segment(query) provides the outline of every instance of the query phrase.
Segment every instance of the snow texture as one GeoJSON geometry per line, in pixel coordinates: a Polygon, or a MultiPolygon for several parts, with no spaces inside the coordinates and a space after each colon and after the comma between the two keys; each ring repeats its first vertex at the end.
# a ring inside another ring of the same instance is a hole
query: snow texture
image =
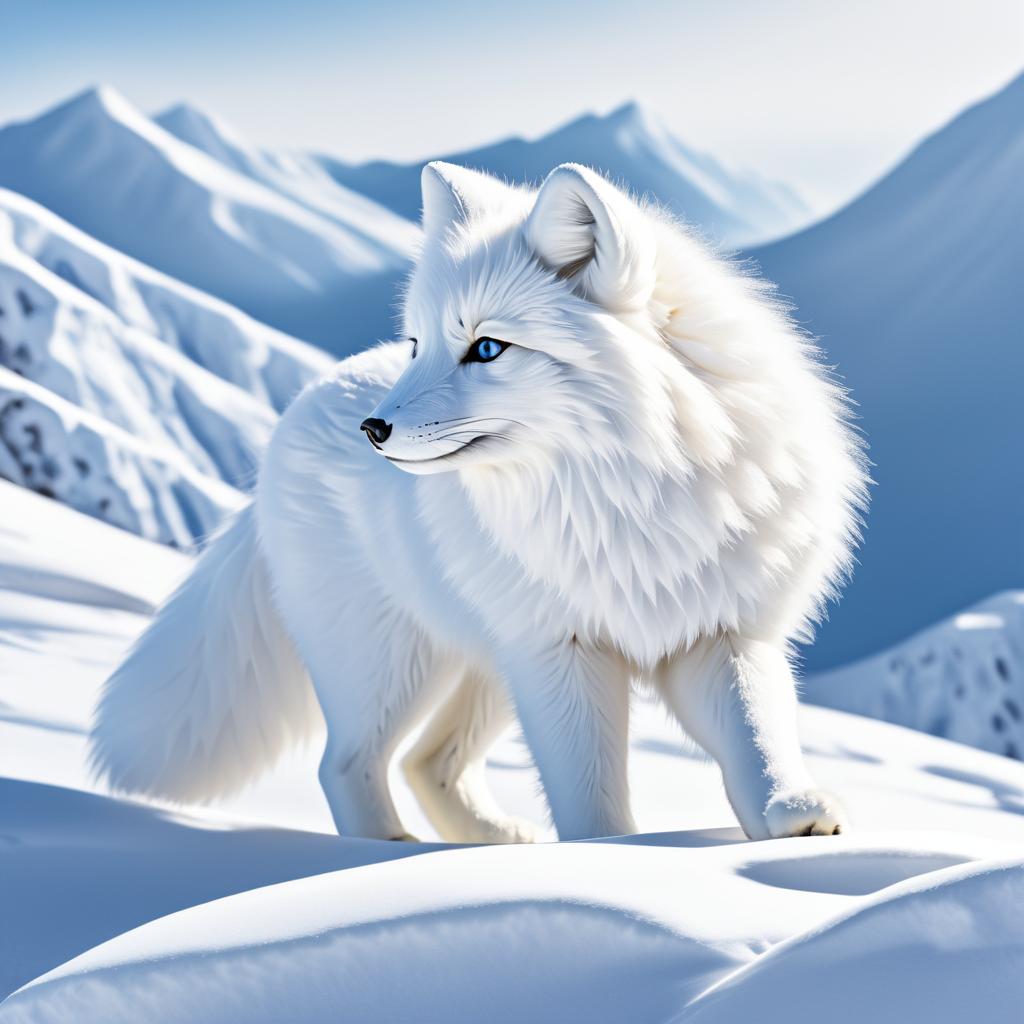
{"type": "Polygon", "coordinates": [[[231,486],[197,471],[185,456],[172,448],[147,442],[106,420],[64,400],[54,393],[0,366],[0,476],[140,536],[186,549],[211,533],[228,513],[244,504],[244,496],[231,486]]]}
{"type": "Polygon", "coordinates": [[[333,362],[325,353],[255,320],[230,305],[155,270],[90,237],[37,204],[13,192],[0,189],[0,264],[28,258],[111,311],[121,322],[165,343],[199,366],[281,411],[307,382],[321,375],[333,362]]]}
{"type": "Polygon", "coordinates": [[[804,687],[804,698],[812,703],[885,720],[1020,760],[1024,754],[1024,592],[1010,591],[989,598],[891,648],[850,665],[810,677],[804,687]]]}

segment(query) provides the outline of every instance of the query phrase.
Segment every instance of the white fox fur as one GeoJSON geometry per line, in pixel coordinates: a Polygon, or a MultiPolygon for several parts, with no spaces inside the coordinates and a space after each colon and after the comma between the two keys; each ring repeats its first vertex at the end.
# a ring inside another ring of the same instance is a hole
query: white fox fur
{"type": "Polygon", "coordinates": [[[404,765],[414,791],[443,839],[517,842],[533,838],[533,825],[505,818],[483,785],[486,750],[516,713],[539,770],[560,838],[634,832],[625,769],[631,680],[649,685],[721,766],[730,801],[751,838],[840,831],[846,824],[838,802],[815,788],[802,763],[788,644],[804,637],[849,567],[865,492],[864,460],[841,393],[765,287],[714,256],[658,210],[640,205],[585,167],[562,165],[534,193],[452,165],[430,164],[423,175],[425,245],[403,303],[406,339],[352,357],[302,394],[284,414],[266,454],[253,506],[217,539],[106,687],[93,736],[95,763],[118,788],[181,800],[208,799],[230,791],[270,765],[286,742],[308,731],[316,716],[302,664],[311,677],[329,732],[319,776],[340,832],[378,838],[406,838],[387,787],[387,767],[400,740],[427,715],[431,718],[404,765]],[[482,337],[507,344],[493,361],[465,361],[482,337]],[[366,416],[387,427],[371,446],[359,427],[366,416]]]}

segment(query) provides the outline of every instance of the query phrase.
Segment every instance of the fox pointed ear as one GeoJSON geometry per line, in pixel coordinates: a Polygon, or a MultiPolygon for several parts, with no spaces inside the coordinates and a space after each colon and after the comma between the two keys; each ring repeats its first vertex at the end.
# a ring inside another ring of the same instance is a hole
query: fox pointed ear
{"type": "Polygon", "coordinates": [[[552,171],[542,185],[526,225],[526,241],[543,263],[563,278],[572,281],[583,296],[612,309],[641,308],[649,299],[655,283],[656,243],[647,218],[632,200],[594,171],[576,164],[564,164],[552,171]]]}
{"type": "Polygon", "coordinates": [[[421,173],[421,185],[423,209],[423,228],[428,237],[440,235],[453,225],[464,223],[476,215],[502,207],[521,194],[491,175],[440,161],[432,161],[424,166],[421,173]]]}

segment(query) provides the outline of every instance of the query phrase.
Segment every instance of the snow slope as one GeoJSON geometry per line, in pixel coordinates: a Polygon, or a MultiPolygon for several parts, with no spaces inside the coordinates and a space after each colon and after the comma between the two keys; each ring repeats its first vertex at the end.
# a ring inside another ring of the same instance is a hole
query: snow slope
{"type": "Polygon", "coordinates": [[[166,273],[224,299],[266,323],[339,354],[353,352],[390,333],[394,287],[407,270],[413,234],[396,232],[393,217],[384,216],[384,229],[376,228],[360,199],[353,219],[345,220],[341,198],[330,217],[214,159],[149,120],[109,87],[90,90],[32,120],[0,129],[0,184],[34,199],[94,237],[166,273]]]}
{"type": "Polygon", "coordinates": [[[145,925],[83,955],[18,992],[0,1010],[0,1020],[39,1024],[76,1019],[116,1022],[149,1019],[216,1024],[225,1021],[480,1021],[513,1024],[524,1021],[651,1022],[702,1020],[785,1020],[794,1000],[824,1006],[834,1021],[962,1021],[1001,1006],[1008,1012],[1023,993],[1024,944],[1017,914],[1024,896],[1024,862],[996,868],[991,861],[1012,851],[992,842],[906,836],[898,845],[872,837],[838,842],[789,840],[748,846],[683,837],[667,846],[607,842],[448,851],[291,881],[212,902],[145,925]]]}
{"type": "Polygon", "coordinates": [[[180,282],[92,238],[38,204],[16,193],[0,189],[0,243],[6,259],[15,251],[28,258],[109,309],[126,326],[133,327],[179,351],[197,365],[281,411],[307,382],[325,372],[332,360],[320,350],[260,323],[223,301],[180,282]]]}
{"type": "Polygon", "coordinates": [[[820,705],[873,717],[1019,759],[1024,758],[1024,591],[1010,591],[991,597],[891,648],[857,662],[810,677],[804,685],[804,699],[820,705]]]}
{"type": "MultiPolygon", "coordinates": [[[[145,621],[145,612],[187,569],[188,559],[16,488],[0,486],[0,854],[0,903],[0,992],[32,982],[0,1006],[0,1021],[312,1021],[733,1020],[750,1015],[769,1023],[792,1017],[794,999],[837,1020],[962,1021],[968,999],[974,1020],[1009,1019],[1024,993],[1019,916],[1024,887],[1019,861],[1024,832],[1024,764],[897,727],[822,708],[803,708],[801,729],[813,772],[847,799],[858,831],[845,836],[749,843],[737,831],[714,766],[688,752],[660,709],[640,701],[633,728],[631,775],[642,836],[585,843],[470,849],[333,837],[315,776],[316,748],[301,752],[231,805],[188,814],[110,798],[98,792],[84,770],[84,733],[101,679],[145,621]]],[[[513,736],[500,744],[488,767],[494,789],[510,811],[539,818],[543,810],[523,747],[513,736]]],[[[397,799],[410,828],[429,835],[401,782],[397,799]]]]}
{"type": "Polygon", "coordinates": [[[4,215],[0,206],[0,364],[77,405],[110,421],[139,439],[182,455],[200,472],[238,487],[251,483],[259,457],[278,417],[266,403],[204,370],[184,356],[139,329],[126,324],[110,310],[20,252],[4,232],[4,215]]]}
{"type": "Polygon", "coordinates": [[[168,446],[150,443],[11,371],[0,366],[0,476],[150,540],[188,549],[214,531],[228,513],[245,502],[241,492],[197,470],[185,456],[168,446]]]}
{"type": "Polygon", "coordinates": [[[291,198],[301,205],[349,230],[356,229],[368,236],[385,239],[396,252],[409,253],[420,243],[418,207],[410,220],[392,213],[388,208],[342,186],[331,177],[314,157],[303,153],[277,152],[261,149],[248,142],[232,127],[217,117],[188,104],[180,103],[154,116],[153,122],[184,142],[205,153],[222,164],[291,198]]]}
{"type": "MultiPolygon", "coordinates": [[[[677,214],[712,237],[728,245],[748,244],[787,233],[809,220],[809,212],[801,199],[788,187],[753,174],[726,167],[708,155],[693,150],[670,134],[654,114],[631,102],[603,116],[587,114],[534,141],[515,137],[478,149],[446,155],[440,159],[488,171],[516,182],[540,182],[552,168],[564,162],[578,162],[600,169],[640,193],[650,193],[677,214]]],[[[363,193],[407,218],[417,220],[420,209],[419,175],[423,162],[403,165],[379,161],[353,166],[328,157],[318,158],[335,181],[363,193]]]]}
{"type": "Polygon", "coordinates": [[[835,363],[857,401],[877,480],[861,562],[843,599],[807,654],[808,667],[822,670],[872,653],[991,594],[1021,585],[1024,575],[1024,463],[1016,452],[1024,432],[1024,291],[1020,286],[1024,257],[1024,75],[996,95],[970,109],[920,145],[898,168],[840,213],[809,230],[751,253],[769,277],[797,302],[799,321],[821,338],[830,363],[835,363]]]}

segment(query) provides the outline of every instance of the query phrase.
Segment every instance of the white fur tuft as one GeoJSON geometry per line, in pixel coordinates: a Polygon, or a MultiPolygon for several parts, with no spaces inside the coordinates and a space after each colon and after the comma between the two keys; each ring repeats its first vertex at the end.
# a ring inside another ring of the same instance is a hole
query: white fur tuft
{"type": "Polygon", "coordinates": [[[169,600],[106,685],[97,712],[91,739],[92,768],[108,779],[111,788],[179,802],[203,802],[235,792],[272,765],[287,746],[311,733],[320,719],[309,680],[273,608],[264,563],[259,552],[253,510],[249,506],[214,539],[183,586],[169,600]]]}

